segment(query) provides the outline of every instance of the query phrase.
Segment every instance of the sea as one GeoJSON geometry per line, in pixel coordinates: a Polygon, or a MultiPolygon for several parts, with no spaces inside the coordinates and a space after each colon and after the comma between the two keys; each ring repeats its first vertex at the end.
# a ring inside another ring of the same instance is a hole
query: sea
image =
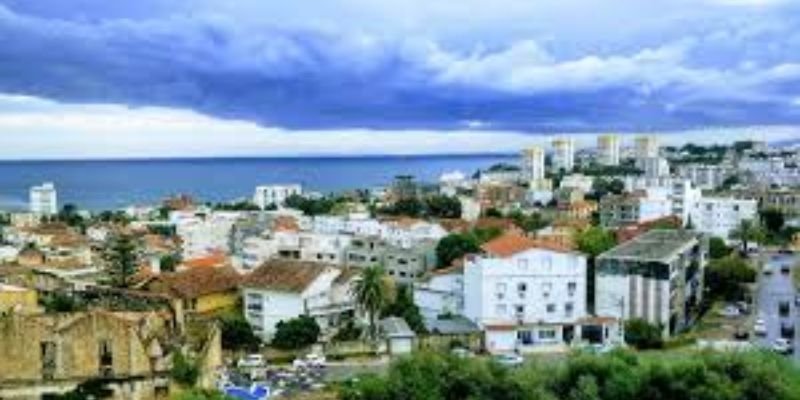
{"type": "Polygon", "coordinates": [[[229,201],[251,197],[255,186],[264,184],[301,183],[307,191],[331,193],[354,189],[366,189],[390,184],[396,175],[411,175],[421,182],[435,182],[442,173],[456,170],[469,174],[497,163],[516,161],[516,155],[427,155],[423,156],[396,156],[288,158],[227,158],[53,161],[0,161],[0,210],[6,211],[23,210],[27,207],[29,187],[50,181],[56,185],[59,205],[70,203],[91,211],[117,209],[133,205],[154,205],[170,195],[187,194],[199,200],[212,202],[229,201]]]}

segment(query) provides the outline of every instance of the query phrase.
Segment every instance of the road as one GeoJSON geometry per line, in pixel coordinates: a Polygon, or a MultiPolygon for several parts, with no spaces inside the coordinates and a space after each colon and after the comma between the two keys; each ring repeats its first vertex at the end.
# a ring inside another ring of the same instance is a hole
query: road
{"type": "MultiPolygon", "coordinates": [[[[781,269],[785,266],[792,268],[800,261],[800,255],[792,255],[771,253],[763,255],[764,269],[768,269],[773,272],[769,274],[760,273],[757,297],[758,311],[758,318],[764,319],[767,327],[767,335],[757,339],[756,343],[760,346],[768,347],[775,339],[780,337],[781,331],[781,324],[790,324],[796,328],[793,342],[795,348],[793,357],[800,362],[800,328],[797,323],[800,318],[800,311],[795,303],[795,297],[797,293],[792,282],[791,274],[782,273],[781,269]],[[780,316],[779,307],[780,302],[788,302],[790,308],[788,316],[780,316]]],[[[800,269],[793,272],[800,273],[800,269]]]]}

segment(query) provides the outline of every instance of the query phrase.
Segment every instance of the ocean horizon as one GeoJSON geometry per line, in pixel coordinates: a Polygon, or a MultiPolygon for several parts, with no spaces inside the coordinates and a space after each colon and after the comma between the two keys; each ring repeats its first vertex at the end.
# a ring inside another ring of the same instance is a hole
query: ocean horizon
{"type": "Polygon", "coordinates": [[[386,185],[398,174],[414,175],[421,182],[434,182],[442,172],[458,170],[468,174],[496,163],[515,161],[516,154],[482,154],[396,155],[321,156],[279,157],[226,157],[54,160],[12,160],[0,161],[0,210],[11,211],[27,209],[29,187],[45,182],[53,182],[57,187],[59,208],[68,202],[89,210],[117,209],[131,205],[155,204],[169,196],[177,194],[188,194],[201,201],[220,202],[252,197],[254,187],[261,184],[286,183],[301,183],[305,190],[328,193],[386,185]]]}

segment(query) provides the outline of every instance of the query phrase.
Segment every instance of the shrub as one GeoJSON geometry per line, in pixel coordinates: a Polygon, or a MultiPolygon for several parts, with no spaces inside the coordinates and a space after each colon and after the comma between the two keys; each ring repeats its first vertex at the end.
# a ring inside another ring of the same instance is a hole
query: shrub
{"type": "Polygon", "coordinates": [[[285,321],[280,321],[276,327],[276,332],[272,341],[272,345],[281,349],[299,349],[310,345],[316,343],[321,330],[316,321],[311,317],[305,315],[285,321]]]}

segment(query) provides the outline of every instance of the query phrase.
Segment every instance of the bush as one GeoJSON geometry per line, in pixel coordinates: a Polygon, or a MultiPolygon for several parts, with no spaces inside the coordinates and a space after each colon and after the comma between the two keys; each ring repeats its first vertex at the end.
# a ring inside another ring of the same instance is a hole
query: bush
{"type": "Polygon", "coordinates": [[[749,262],[737,256],[729,256],[727,257],[710,262],[705,271],[705,284],[711,298],[729,300],[740,300],[744,298],[746,291],[745,285],[756,281],[756,272],[749,262]]]}
{"type": "Polygon", "coordinates": [[[605,355],[576,354],[561,362],[546,361],[513,369],[505,368],[483,358],[461,359],[446,354],[421,352],[395,361],[385,375],[364,374],[359,380],[341,387],[339,393],[341,400],[423,399],[436,400],[490,399],[494,400],[617,399],[690,399],[751,400],[759,399],[800,400],[800,371],[790,362],[772,354],[759,352],[737,353],[698,352],[680,358],[662,353],[651,353],[640,355],[627,351],[615,351],[605,355]]]}
{"type": "Polygon", "coordinates": [[[664,343],[662,333],[662,327],[657,325],[651,324],[642,319],[633,319],[625,321],[625,342],[638,349],[658,349],[663,347],[664,343]]]}
{"type": "Polygon", "coordinates": [[[310,345],[316,343],[321,330],[316,321],[311,317],[305,315],[285,321],[281,321],[277,324],[275,336],[272,341],[272,345],[281,349],[299,349],[310,345]]]}
{"type": "Polygon", "coordinates": [[[196,363],[188,358],[180,351],[176,351],[173,356],[172,361],[172,368],[170,374],[174,381],[184,386],[189,387],[193,387],[199,377],[200,371],[196,363]]]}

